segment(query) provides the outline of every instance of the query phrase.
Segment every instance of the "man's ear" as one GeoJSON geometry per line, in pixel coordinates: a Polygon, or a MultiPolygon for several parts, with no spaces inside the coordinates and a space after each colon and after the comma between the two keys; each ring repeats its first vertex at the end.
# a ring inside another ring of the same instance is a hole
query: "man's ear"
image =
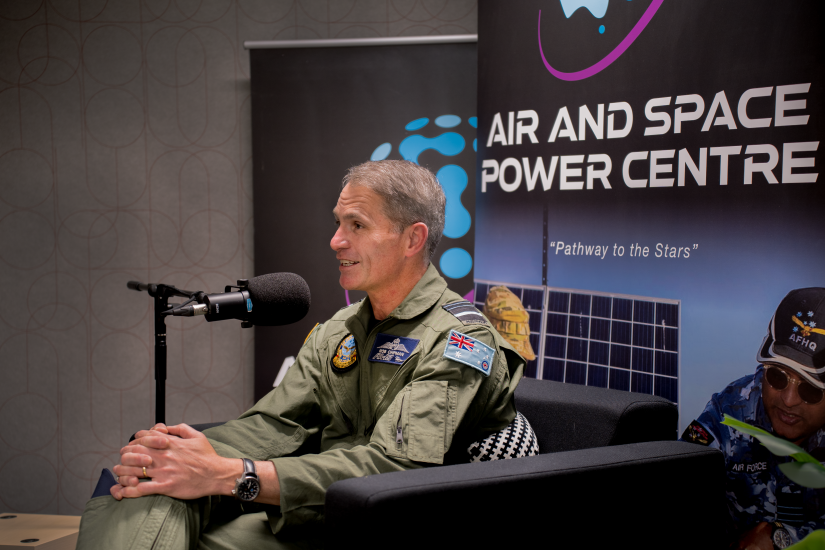
{"type": "Polygon", "coordinates": [[[428,227],[422,222],[418,222],[408,227],[406,231],[407,235],[407,240],[406,244],[405,257],[412,257],[422,253],[422,252],[426,246],[429,232],[428,227]]]}

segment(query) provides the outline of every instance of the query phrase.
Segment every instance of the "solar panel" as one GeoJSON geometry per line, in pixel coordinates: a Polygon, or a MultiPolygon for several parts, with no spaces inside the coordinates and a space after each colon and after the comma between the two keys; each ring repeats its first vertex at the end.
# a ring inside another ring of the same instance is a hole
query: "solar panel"
{"type": "Polygon", "coordinates": [[[530,342],[537,356],[536,360],[528,362],[525,375],[530,377],[658,395],[677,403],[679,391],[680,300],[675,300],[582,290],[503,283],[476,279],[474,301],[479,310],[483,308],[487,293],[492,286],[504,285],[520,298],[530,316],[530,342]]]}

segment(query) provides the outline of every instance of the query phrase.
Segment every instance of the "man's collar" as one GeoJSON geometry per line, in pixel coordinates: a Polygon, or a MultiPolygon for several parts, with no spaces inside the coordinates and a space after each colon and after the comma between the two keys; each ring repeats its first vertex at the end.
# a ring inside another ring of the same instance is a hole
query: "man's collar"
{"type": "MultiPolygon", "coordinates": [[[[403,301],[390,313],[389,317],[397,319],[410,319],[428,310],[441,296],[447,287],[447,283],[439,274],[431,262],[426,271],[403,301]]],[[[366,297],[359,307],[359,317],[372,314],[370,298],[366,297]]]]}
{"type": "Polygon", "coordinates": [[[431,308],[440,298],[447,287],[447,283],[439,274],[431,262],[425,273],[412,290],[402,302],[389,316],[396,319],[409,319],[417,316],[431,308]]]}
{"type": "MultiPolygon", "coordinates": [[[[390,313],[389,318],[404,320],[413,318],[423,313],[429,309],[440,299],[447,287],[447,283],[439,274],[437,270],[431,263],[421,278],[410,292],[399,305],[390,313]]],[[[355,316],[347,322],[352,323],[356,318],[366,331],[369,319],[372,315],[372,306],[368,296],[361,303],[355,316]]],[[[348,325],[349,330],[353,330],[353,326],[348,325]]]]}

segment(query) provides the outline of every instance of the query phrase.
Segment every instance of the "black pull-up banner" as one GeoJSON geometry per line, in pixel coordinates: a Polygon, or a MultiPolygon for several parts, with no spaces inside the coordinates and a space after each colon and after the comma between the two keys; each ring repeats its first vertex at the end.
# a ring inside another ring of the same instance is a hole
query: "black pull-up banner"
{"type": "Polygon", "coordinates": [[[329,47],[317,47],[324,42],[281,44],[277,48],[250,49],[253,123],[253,184],[255,274],[289,271],[301,275],[310,285],[313,306],[304,320],[288,327],[256,328],[256,400],[269,391],[285,358],[295,355],[315,322],[323,322],[342,307],[362,297],[363,293],[347,293],[339,286],[337,262],[329,243],[336,229],[332,214],[346,169],[369,160],[404,159],[415,161],[435,172],[447,195],[447,215],[444,237],[432,260],[454,290],[464,296],[473,289],[473,230],[475,162],[477,60],[475,37],[463,36],[436,43],[425,43],[442,37],[427,37],[420,43],[380,45],[352,46],[357,41],[329,41],[329,47]]]}

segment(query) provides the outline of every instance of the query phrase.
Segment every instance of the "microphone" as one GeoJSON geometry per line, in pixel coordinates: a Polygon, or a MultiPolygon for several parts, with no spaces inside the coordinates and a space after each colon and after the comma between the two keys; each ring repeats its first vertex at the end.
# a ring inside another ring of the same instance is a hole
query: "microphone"
{"type": "Polygon", "coordinates": [[[273,273],[246,280],[242,279],[238,281],[237,291],[231,291],[232,286],[227,286],[224,293],[214,294],[200,294],[197,298],[200,303],[171,309],[164,312],[164,315],[183,316],[195,316],[204,315],[208,322],[229,319],[237,319],[243,321],[242,326],[276,326],[290,324],[301,320],[307,313],[311,303],[309,287],[303,278],[293,273],[273,273]]]}

